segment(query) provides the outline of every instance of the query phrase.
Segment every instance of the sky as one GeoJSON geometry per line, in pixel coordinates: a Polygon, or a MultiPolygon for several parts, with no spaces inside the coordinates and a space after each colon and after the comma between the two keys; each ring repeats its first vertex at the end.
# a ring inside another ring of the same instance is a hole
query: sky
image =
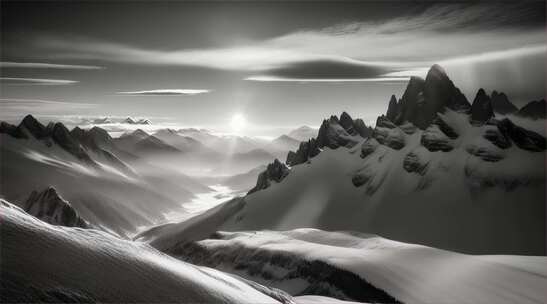
{"type": "Polygon", "coordinates": [[[303,125],[318,126],[325,117],[345,111],[372,124],[377,116],[385,112],[391,94],[400,98],[410,76],[424,76],[431,65],[437,63],[444,67],[450,77],[471,102],[479,88],[502,91],[518,106],[545,97],[545,58],[547,50],[545,31],[545,1],[493,2],[471,2],[349,1],[345,2],[219,1],[212,2],[152,1],[39,1],[1,1],[0,119],[15,122],[28,113],[50,120],[73,121],[96,117],[145,117],[157,124],[210,128],[220,131],[235,131],[250,135],[270,135],[303,125]]]}

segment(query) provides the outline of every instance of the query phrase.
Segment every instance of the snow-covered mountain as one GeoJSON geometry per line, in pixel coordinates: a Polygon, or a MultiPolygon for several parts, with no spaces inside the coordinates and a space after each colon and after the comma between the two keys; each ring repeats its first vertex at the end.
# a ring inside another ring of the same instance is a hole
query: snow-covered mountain
{"type": "Polygon", "coordinates": [[[289,132],[287,135],[292,138],[296,139],[300,141],[307,141],[312,138],[316,138],[318,130],[310,127],[308,126],[302,126],[298,128],[289,132]]]}
{"type": "Polygon", "coordinates": [[[0,126],[0,151],[2,158],[0,165],[0,186],[3,197],[23,207],[27,198],[32,191],[53,186],[72,206],[79,215],[95,227],[115,232],[122,235],[132,234],[139,226],[151,225],[164,219],[164,214],[176,210],[184,211],[180,203],[192,200],[194,194],[211,190],[197,181],[179,172],[153,166],[137,156],[121,149],[105,131],[99,128],[85,129],[75,128],[69,132],[62,123],[51,123],[46,127],[31,116],[27,116],[19,125],[15,126],[2,122],[0,126]]]}
{"type": "Polygon", "coordinates": [[[57,225],[69,227],[89,228],[89,224],[85,220],[81,218],[77,211],[71,206],[71,204],[62,198],[53,187],[49,187],[41,192],[33,191],[24,204],[24,210],[28,213],[43,221],[53,225],[57,225]]]}
{"type": "Polygon", "coordinates": [[[27,303],[47,302],[108,303],[244,303],[293,303],[293,298],[283,292],[235,277],[210,268],[195,266],[172,258],[146,245],[119,239],[99,231],[64,227],[54,227],[28,215],[21,209],[0,199],[0,217],[2,224],[2,248],[1,287],[0,300],[4,303],[22,302],[27,303]]]}
{"type": "Polygon", "coordinates": [[[545,254],[545,137],[519,126],[508,118],[497,120],[491,104],[491,98],[481,89],[471,105],[439,66],[433,66],[425,80],[413,76],[400,102],[392,98],[385,116],[379,117],[375,128],[370,135],[357,132],[354,120],[346,114],[339,118],[334,116],[324,121],[316,139],[301,144],[299,150],[290,154],[287,159],[290,169],[277,162],[259,178],[257,191],[252,192],[243,199],[230,201],[177,228],[171,226],[164,236],[159,228],[145,237],[153,243],[165,245],[178,239],[177,234],[199,227],[206,227],[209,233],[219,230],[235,231],[269,229],[284,230],[305,227],[313,227],[326,230],[349,230],[373,233],[398,240],[464,252],[475,253],[545,254]]]}

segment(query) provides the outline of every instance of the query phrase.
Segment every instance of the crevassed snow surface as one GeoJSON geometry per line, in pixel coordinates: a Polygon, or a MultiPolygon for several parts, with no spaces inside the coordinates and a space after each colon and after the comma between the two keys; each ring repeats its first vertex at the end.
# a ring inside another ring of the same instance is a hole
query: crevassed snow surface
{"type": "MultiPolygon", "coordinates": [[[[310,261],[318,260],[354,273],[404,303],[458,304],[467,303],[480,304],[501,303],[545,303],[547,296],[544,289],[547,285],[547,257],[511,256],[476,256],[457,253],[424,246],[393,241],[374,235],[351,232],[330,232],[313,229],[298,229],[289,231],[218,232],[218,239],[206,239],[197,243],[205,247],[210,255],[235,254],[229,260],[238,261],[231,265],[224,264],[222,270],[232,267],[231,272],[242,274],[251,279],[260,275],[261,270],[280,268],[274,263],[266,263],[257,269],[256,264],[253,269],[245,274],[246,266],[253,265],[253,259],[259,255],[264,256],[263,251],[267,251],[271,260],[284,254],[295,255],[310,261]]],[[[303,298],[301,302],[306,303],[307,298],[303,298]]]]}
{"type": "MultiPolygon", "coordinates": [[[[28,215],[13,205],[1,200],[0,209],[2,252],[1,282],[2,288],[0,295],[2,302],[22,301],[27,302],[51,301],[56,302],[107,302],[125,303],[130,302],[183,303],[280,303],[277,300],[259,291],[248,284],[231,276],[209,268],[193,266],[165,255],[146,245],[118,239],[100,231],[52,226],[28,215]]],[[[272,295],[277,292],[270,290],[272,295]]]]}

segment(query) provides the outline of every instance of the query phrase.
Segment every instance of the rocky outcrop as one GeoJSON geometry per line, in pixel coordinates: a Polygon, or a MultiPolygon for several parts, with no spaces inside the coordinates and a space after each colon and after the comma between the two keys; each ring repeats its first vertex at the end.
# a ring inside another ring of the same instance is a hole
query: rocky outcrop
{"type": "Polygon", "coordinates": [[[474,145],[469,145],[471,146],[466,147],[466,151],[470,154],[480,158],[485,161],[490,162],[496,162],[504,158],[504,155],[498,151],[494,149],[487,147],[482,147],[474,145]]]}
{"type": "Polygon", "coordinates": [[[471,110],[471,122],[474,124],[481,125],[488,121],[490,118],[494,117],[494,113],[490,97],[485,93],[484,89],[481,88],[477,93],[472,105],[471,110]]]}
{"type": "Polygon", "coordinates": [[[502,149],[506,149],[512,146],[512,144],[510,140],[503,133],[502,135],[501,131],[496,127],[492,128],[487,128],[482,136],[486,139],[491,142],[496,146],[502,149]]]}
{"type": "Polygon", "coordinates": [[[18,127],[19,129],[28,131],[31,135],[37,139],[41,139],[48,136],[50,134],[49,133],[48,129],[31,115],[28,115],[24,117],[24,118],[21,122],[18,127]]]}
{"type": "Polygon", "coordinates": [[[405,143],[405,136],[404,132],[383,115],[377,118],[376,127],[373,132],[372,137],[377,140],[378,143],[382,144],[394,149],[398,150],[404,147],[405,143]]]}
{"type": "Polygon", "coordinates": [[[386,116],[389,120],[394,121],[397,119],[397,116],[399,112],[399,105],[398,103],[395,95],[392,95],[389,102],[388,108],[386,114],[386,116]]]}
{"type": "Polygon", "coordinates": [[[456,139],[459,135],[454,129],[454,128],[449,125],[443,118],[442,116],[438,115],[437,116],[432,123],[438,127],[445,135],[451,139],[456,139]]]}
{"type": "Polygon", "coordinates": [[[3,121],[1,122],[0,123],[0,134],[7,134],[13,137],[18,138],[28,138],[28,137],[21,129],[16,126],[3,121]]]}
{"type": "Polygon", "coordinates": [[[453,149],[452,143],[450,138],[441,131],[437,125],[432,125],[426,129],[422,134],[421,139],[421,144],[428,150],[432,152],[439,151],[447,152],[453,149]]]}
{"type": "Polygon", "coordinates": [[[361,152],[360,157],[363,158],[364,158],[373,153],[378,148],[379,142],[374,138],[369,138],[362,144],[361,148],[361,152]]]}
{"type": "Polygon", "coordinates": [[[545,99],[541,99],[543,100],[534,101],[530,102],[521,108],[517,113],[517,115],[522,117],[534,119],[545,119],[546,115],[546,103],[545,99]]]}
{"type": "Polygon", "coordinates": [[[498,93],[495,89],[491,95],[491,100],[492,106],[494,113],[498,113],[502,115],[512,114],[517,112],[518,108],[512,103],[509,100],[505,93],[501,92],[502,93],[498,93]]]}
{"type": "Polygon", "coordinates": [[[308,162],[308,160],[314,157],[320,153],[321,149],[317,145],[317,141],[313,138],[305,142],[301,142],[296,152],[290,151],[287,156],[286,164],[290,166],[294,166],[300,164],[308,162]]]}
{"type": "Polygon", "coordinates": [[[77,211],[72,207],[70,203],[61,198],[57,192],[53,187],[51,187],[41,192],[33,191],[24,204],[24,210],[31,215],[32,215],[41,220],[53,225],[72,227],[89,228],[89,224],[81,218],[77,211]]]}
{"type": "Polygon", "coordinates": [[[427,160],[422,156],[418,153],[413,151],[413,152],[408,153],[405,157],[403,162],[403,166],[404,170],[410,173],[415,173],[423,176],[427,171],[427,168],[429,164],[429,161],[427,160]]]}
{"type": "Polygon", "coordinates": [[[507,118],[499,122],[497,126],[501,134],[512,141],[516,145],[520,148],[525,150],[537,152],[543,152],[546,148],[546,138],[532,131],[530,131],[516,125],[507,118]]]}
{"type": "Polygon", "coordinates": [[[63,124],[58,122],[59,123],[55,123],[51,129],[50,136],[53,140],[56,143],[60,146],[65,150],[73,155],[80,160],[90,165],[97,165],[90,157],[82,147],[78,141],[73,138],[68,130],[63,124]]]}
{"type": "Polygon", "coordinates": [[[267,166],[266,170],[259,174],[257,181],[256,186],[247,193],[250,194],[263,189],[269,188],[272,182],[278,183],[282,181],[289,173],[289,169],[286,165],[282,163],[276,158],[273,163],[271,163],[267,166]]]}
{"type": "Polygon", "coordinates": [[[393,97],[390,103],[390,108],[388,106],[389,118],[399,125],[406,122],[410,122],[421,129],[427,128],[435,118],[438,112],[442,112],[447,108],[460,112],[468,112],[470,108],[469,103],[465,97],[447,76],[445,71],[439,65],[433,65],[429,71],[425,80],[418,77],[411,77],[406,89],[399,103],[395,103],[393,97]]]}

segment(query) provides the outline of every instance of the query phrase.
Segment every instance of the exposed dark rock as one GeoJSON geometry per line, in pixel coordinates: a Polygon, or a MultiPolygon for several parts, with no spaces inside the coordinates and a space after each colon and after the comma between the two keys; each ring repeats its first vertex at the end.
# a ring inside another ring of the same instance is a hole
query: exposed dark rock
{"type": "Polygon", "coordinates": [[[498,128],[494,128],[496,129],[486,129],[484,135],[483,133],[483,137],[491,142],[498,147],[502,149],[506,149],[512,146],[511,142],[505,135],[500,132],[498,128]]]}
{"type": "Polygon", "coordinates": [[[391,129],[397,128],[397,124],[396,126],[390,119],[383,115],[382,115],[378,117],[376,123],[376,127],[379,127],[391,129]]]}
{"type": "Polygon", "coordinates": [[[26,115],[18,127],[20,129],[26,129],[31,135],[37,139],[41,139],[48,136],[48,131],[46,127],[37,120],[31,115],[26,115]]]}
{"type": "Polygon", "coordinates": [[[496,162],[504,158],[503,154],[499,152],[492,149],[486,148],[488,147],[480,147],[473,145],[469,145],[471,146],[466,147],[466,151],[470,154],[480,158],[485,161],[492,162],[496,162]]]}
{"type": "Polygon", "coordinates": [[[372,127],[366,125],[362,119],[355,119],[354,122],[354,128],[361,137],[366,138],[370,137],[372,135],[373,129],[372,127]]]}
{"type": "Polygon", "coordinates": [[[289,169],[286,165],[282,163],[276,158],[273,163],[271,163],[267,166],[266,170],[259,174],[257,181],[256,186],[249,191],[248,194],[264,189],[268,188],[271,184],[272,181],[278,183],[282,181],[289,173],[289,169]]]}
{"type": "Polygon", "coordinates": [[[436,117],[436,113],[444,111],[445,107],[460,112],[468,112],[470,107],[469,103],[465,97],[447,76],[445,71],[439,65],[433,65],[429,71],[425,80],[418,77],[411,77],[401,101],[396,108],[399,113],[394,116],[391,110],[390,115],[394,120],[396,124],[402,124],[407,121],[412,123],[419,128],[423,129],[427,128],[436,117]]]}
{"type": "Polygon", "coordinates": [[[96,165],[95,163],[89,156],[78,142],[71,136],[69,131],[63,124],[58,122],[53,125],[50,136],[55,142],[65,150],[73,155],[77,158],[87,163],[92,165],[96,165]]]}
{"type": "Polygon", "coordinates": [[[369,138],[362,144],[361,149],[361,155],[360,153],[361,158],[364,158],[371,154],[378,148],[379,142],[374,138],[369,138]]]}
{"type": "Polygon", "coordinates": [[[357,131],[354,128],[354,122],[350,115],[348,113],[344,112],[340,115],[339,124],[351,135],[357,135],[357,131]]]}
{"type": "Polygon", "coordinates": [[[434,152],[435,151],[440,151],[447,152],[453,149],[450,138],[443,133],[438,127],[437,125],[432,125],[426,129],[422,134],[421,140],[421,144],[425,147],[430,151],[434,152]]]}
{"type": "Polygon", "coordinates": [[[15,138],[28,138],[28,137],[21,129],[16,126],[3,121],[1,122],[0,123],[0,133],[7,134],[15,138]]]}
{"type": "MultiPolygon", "coordinates": [[[[279,281],[297,279],[305,281],[308,286],[298,294],[318,295],[332,297],[344,300],[350,300],[371,303],[401,303],[384,291],[375,287],[365,279],[350,271],[338,268],[320,260],[308,260],[288,251],[279,251],[260,248],[243,248],[236,246],[222,246],[221,248],[211,249],[196,242],[188,242],[169,249],[166,253],[189,263],[215,268],[221,265],[232,265],[233,269],[247,278],[252,280],[263,279],[271,281],[279,281]],[[272,271],[272,269],[281,269],[285,271],[272,271]]],[[[219,234],[214,234],[212,238],[218,238],[219,234]]]]}
{"type": "Polygon", "coordinates": [[[395,95],[392,95],[389,102],[388,108],[386,114],[386,116],[389,120],[394,121],[396,120],[399,113],[400,112],[398,103],[395,95]]]}
{"type": "Polygon", "coordinates": [[[499,122],[497,126],[500,132],[507,138],[508,138],[520,148],[530,151],[540,152],[545,150],[546,146],[546,139],[539,134],[525,129],[514,124],[507,118],[499,122]]]}
{"type": "Polygon", "coordinates": [[[423,176],[427,171],[427,168],[430,162],[420,158],[419,153],[411,152],[405,156],[403,163],[403,167],[407,172],[412,173],[416,173],[423,176]]]}
{"type": "Polygon", "coordinates": [[[518,111],[518,109],[514,104],[509,101],[505,93],[501,92],[501,94],[494,90],[491,95],[491,100],[493,111],[502,115],[505,115],[514,113],[518,111]]]}
{"type": "Polygon", "coordinates": [[[433,124],[437,125],[440,130],[447,136],[451,139],[455,139],[456,138],[459,136],[457,132],[447,123],[445,122],[441,116],[437,115],[438,116],[434,119],[433,124]]]}
{"type": "Polygon", "coordinates": [[[404,132],[390,121],[386,117],[382,115],[377,120],[376,127],[373,132],[372,137],[376,139],[379,144],[385,145],[394,149],[398,150],[404,147],[405,143],[405,137],[404,132]]]}
{"type": "Polygon", "coordinates": [[[356,143],[352,140],[350,135],[347,130],[343,128],[339,121],[337,117],[333,115],[328,120],[324,120],[321,125],[318,132],[317,141],[317,145],[321,148],[328,147],[332,149],[336,149],[342,146],[350,146],[356,143]]]}
{"type": "Polygon", "coordinates": [[[534,119],[545,119],[546,117],[546,103],[545,99],[544,99],[536,101],[532,101],[527,104],[520,109],[517,113],[518,116],[534,119]]]}
{"type": "Polygon", "coordinates": [[[50,224],[71,227],[89,228],[89,224],[79,216],[78,212],[70,205],[70,203],[61,198],[57,192],[53,187],[51,187],[41,192],[33,191],[27,200],[26,199],[24,210],[28,213],[50,224]]]}
{"type": "Polygon", "coordinates": [[[481,125],[488,121],[490,118],[494,117],[494,114],[490,97],[485,93],[484,89],[481,88],[477,93],[472,105],[471,110],[471,119],[472,123],[481,125]]]}
{"type": "Polygon", "coordinates": [[[294,166],[299,164],[306,163],[310,159],[318,155],[321,151],[317,145],[317,141],[313,138],[305,142],[301,142],[296,152],[290,151],[287,156],[286,164],[290,166],[294,166]]]}

